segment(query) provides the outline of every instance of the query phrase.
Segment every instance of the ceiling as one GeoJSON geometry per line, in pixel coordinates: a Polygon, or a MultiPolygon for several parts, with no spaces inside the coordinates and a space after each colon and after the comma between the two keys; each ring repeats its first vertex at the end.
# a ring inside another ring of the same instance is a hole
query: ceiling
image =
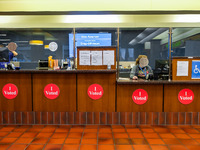
{"type": "MultiPolygon", "coordinates": [[[[154,40],[161,40],[161,45],[168,43],[168,38],[169,28],[147,28],[136,37],[129,42],[130,45],[134,45],[139,44],[137,43],[144,44],[146,42],[148,42],[153,39],[154,40]]],[[[173,28],[172,33],[172,42],[174,42],[194,36],[198,34],[200,34],[200,28],[173,28]]]]}

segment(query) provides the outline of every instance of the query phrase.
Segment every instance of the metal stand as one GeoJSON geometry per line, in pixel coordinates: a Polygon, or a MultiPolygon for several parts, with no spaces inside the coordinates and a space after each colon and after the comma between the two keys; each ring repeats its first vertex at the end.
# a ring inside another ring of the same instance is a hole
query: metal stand
{"type": "Polygon", "coordinates": [[[169,36],[169,40],[168,45],[170,46],[168,46],[169,60],[169,76],[168,81],[171,81],[171,69],[172,71],[171,62],[172,62],[171,58],[171,54],[172,50],[171,52],[172,46],[172,28],[169,28],[169,34],[168,32],[169,36]]]}

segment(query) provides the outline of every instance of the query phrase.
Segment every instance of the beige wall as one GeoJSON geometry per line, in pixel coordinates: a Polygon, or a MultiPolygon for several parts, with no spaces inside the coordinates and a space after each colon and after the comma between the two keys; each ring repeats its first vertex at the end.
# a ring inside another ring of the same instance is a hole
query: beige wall
{"type": "Polygon", "coordinates": [[[77,28],[81,27],[86,28],[94,27],[96,28],[100,27],[113,28],[126,28],[149,27],[200,27],[200,4],[200,0],[0,0],[0,28],[77,28]],[[149,14],[134,14],[130,12],[130,14],[92,15],[70,15],[70,11],[110,11],[114,13],[114,11],[148,11],[150,12],[149,14]],[[45,12],[53,12],[65,11],[69,13],[60,15],[23,15],[23,13],[30,12],[38,12],[36,11],[45,12]],[[181,11],[187,13],[189,10],[189,14],[175,14],[151,14],[152,11],[181,11]],[[191,14],[195,9],[199,14],[191,14]],[[15,14],[17,12],[22,12],[22,14],[18,15],[15,14]],[[10,12],[14,12],[14,16],[13,14],[9,15],[10,12]]]}
{"type": "Polygon", "coordinates": [[[200,14],[190,14],[186,15],[182,14],[164,14],[166,15],[160,14],[162,15],[0,15],[0,28],[71,28],[78,27],[76,28],[83,27],[97,27],[118,28],[116,27],[122,28],[122,27],[126,28],[147,27],[200,27],[200,14]]]}
{"type": "Polygon", "coordinates": [[[1,12],[14,11],[141,11],[145,10],[152,11],[163,10],[168,11],[168,10],[172,11],[177,10],[199,10],[200,6],[200,1],[198,0],[0,0],[0,10],[1,12]]]}

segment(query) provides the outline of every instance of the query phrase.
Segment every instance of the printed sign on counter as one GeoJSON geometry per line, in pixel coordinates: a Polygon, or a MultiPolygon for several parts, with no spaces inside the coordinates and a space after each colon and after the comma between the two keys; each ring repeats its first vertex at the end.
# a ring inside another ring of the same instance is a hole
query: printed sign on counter
{"type": "Polygon", "coordinates": [[[114,50],[109,50],[107,51],[103,51],[103,65],[114,65],[114,50]]]}
{"type": "Polygon", "coordinates": [[[58,97],[60,92],[59,87],[55,84],[49,84],[45,86],[44,91],[44,95],[49,99],[56,99],[58,97]]]}
{"type": "Polygon", "coordinates": [[[102,65],[102,51],[91,51],[91,57],[92,61],[91,59],[91,65],[102,65]]]}
{"type": "Polygon", "coordinates": [[[18,89],[16,85],[9,83],[10,84],[6,84],[3,88],[2,91],[5,98],[10,99],[14,99],[18,94],[18,89]]]}
{"type": "Polygon", "coordinates": [[[178,95],[178,98],[181,103],[186,105],[191,103],[192,102],[194,98],[194,94],[192,90],[188,89],[184,89],[180,91],[178,95]]]}
{"type": "Polygon", "coordinates": [[[102,86],[98,84],[94,84],[90,85],[87,92],[89,97],[94,100],[98,100],[99,99],[103,96],[103,91],[104,93],[102,86]]]}
{"type": "Polygon", "coordinates": [[[90,65],[90,51],[79,51],[79,65],[90,65]]]}
{"type": "Polygon", "coordinates": [[[135,103],[139,105],[145,104],[147,102],[148,98],[148,94],[145,90],[141,89],[138,89],[134,91],[132,95],[132,98],[134,102],[135,103]]]}
{"type": "Polygon", "coordinates": [[[191,74],[192,77],[190,78],[195,79],[200,79],[200,60],[192,60],[192,76],[191,74]]]}
{"type": "Polygon", "coordinates": [[[189,62],[187,61],[177,61],[177,76],[188,76],[188,67],[189,69],[188,65],[189,67],[189,62]]]}

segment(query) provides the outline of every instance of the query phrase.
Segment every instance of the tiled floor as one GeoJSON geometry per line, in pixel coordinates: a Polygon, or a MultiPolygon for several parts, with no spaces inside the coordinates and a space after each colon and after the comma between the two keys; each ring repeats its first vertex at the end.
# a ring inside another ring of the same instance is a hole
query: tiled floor
{"type": "Polygon", "coordinates": [[[76,126],[67,125],[59,126],[53,126],[49,125],[45,126],[41,125],[27,126],[5,126],[1,125],[0,128],[0,150],[8,149],[9,150],[44,150],[86,150],[200,150],[200,126],[142,126],[124,125],[126,126],[116,125],[108,126],[98,125],[76,126]]]}

